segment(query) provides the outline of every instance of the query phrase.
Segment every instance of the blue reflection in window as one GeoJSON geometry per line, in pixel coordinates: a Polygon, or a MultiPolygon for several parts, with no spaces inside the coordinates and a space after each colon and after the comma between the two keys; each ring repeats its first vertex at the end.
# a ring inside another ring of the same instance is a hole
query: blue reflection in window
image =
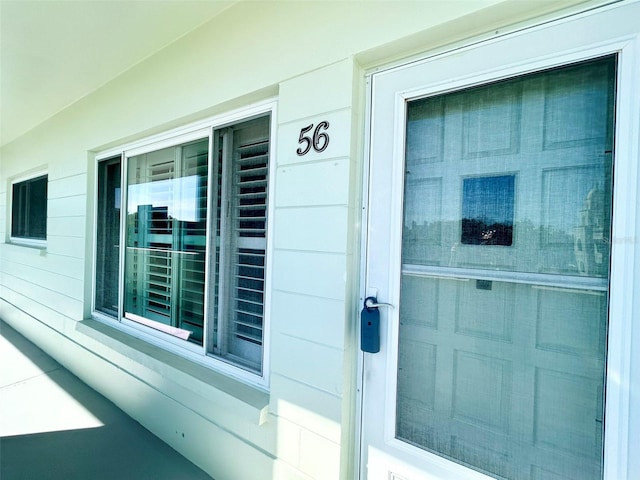
{"type": "Polygon", "coordinates": [[[461,240],[462,244],[481,245],[497,245],[508,246],[512,245],[514,212],[515,175],[480,177],[463,179],[462,231],[461,240]]]}

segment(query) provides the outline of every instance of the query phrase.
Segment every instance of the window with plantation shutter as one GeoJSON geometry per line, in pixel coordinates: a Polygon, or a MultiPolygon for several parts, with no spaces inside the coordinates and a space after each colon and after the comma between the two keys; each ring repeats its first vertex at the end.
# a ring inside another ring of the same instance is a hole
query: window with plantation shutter
{"type": "Polygon", "coordinates": [[[107,156],[98,163],[96,269],[94,310],[98,313],[109,316],[154,338],[202,355],[205,362],[221,361],[252,376],[264,376],[265,310],[270,115],[266,113],[252,119],[182,134],[173,141],[168,137],[127,150],[120,156],[107,156]],[[119,248],[121,237],[125,248],[119,248]]]}
{"type": "Polygon", "coordinates": [[[127,217],[125,261],[125,305],[124,314],[126,318],[202,346],[204,323],[205,267],[206,237],[208,138],[131,157],[128,166],[127,217]]]}
{"type": "Polygon", "coordinates": [[[269,125],[267,117],[249,122],[219,132],[219,143],[231,147],[223,152],[223,175],[227,180],[226,202],[222,204],[222,224],[220,233],[227,247],[221,256],[221,268],[229,282],[218,308],[218,315],[223,321],[219,326],[215,340],[215,353],[258,373],[261,369],[263,336],[265,268],[266,246],[267,194],[269,140],[269,125]]]}

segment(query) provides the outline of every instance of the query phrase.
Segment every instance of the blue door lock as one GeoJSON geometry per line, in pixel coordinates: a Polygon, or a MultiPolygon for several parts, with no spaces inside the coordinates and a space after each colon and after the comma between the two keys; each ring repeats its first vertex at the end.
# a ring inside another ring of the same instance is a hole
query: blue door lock
{"type": "Polygon", "coordinates": [[[377,299],[374,297],[367,297],[364,303],[364,307],[361,312],[361,350],[370,353],[376,353],[380,351],[380,313],[377,305],[377,299]]]}
{"type": "Polygon", "coordinates": [[[370,353],[378,353],[380,350],[380,316],[379,307],[383,306],[393,308],[393,305],[386,303],[379,303],[376,297],[372,296],[366,298],[364,302],[364,307],[361,312],[361,350],[370,353]]]}

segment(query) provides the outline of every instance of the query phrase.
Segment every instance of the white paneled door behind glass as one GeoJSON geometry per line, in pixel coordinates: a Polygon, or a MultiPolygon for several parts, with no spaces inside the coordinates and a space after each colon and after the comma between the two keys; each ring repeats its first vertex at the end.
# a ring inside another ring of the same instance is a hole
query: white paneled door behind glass
{"type": "MultiPolygon", "coordinates": [[[[597,480],[603,476],[603,423],[609,272],[616,57],[606,56],[459,90],[406,100],[402,109],[404,156],[402,203],[395,214],[402,217],[397,267],[393,267],[393,251],[386,271],[396,274],[396,308],[383,311],[383,362],[369,354],[365,355],[364,453],[363,478],[492,478],[523,480],[597,480]],[[366,382],[380,374],[383,379],[375,388],[366,382]]],[[[368,287],[375,287],[376,254],[386,242],[391,251],[394,242],[378,238],[369,224],[368,287]]],[[[371,197],[375,198],[378,171],[373,157],[371,197]]]]}

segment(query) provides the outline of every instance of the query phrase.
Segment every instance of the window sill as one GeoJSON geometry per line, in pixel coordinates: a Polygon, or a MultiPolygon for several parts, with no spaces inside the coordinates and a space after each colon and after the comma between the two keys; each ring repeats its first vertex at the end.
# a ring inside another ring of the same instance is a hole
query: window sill
{"type": "MultiPolygon", "coordinates": [[[[137,338],[131,336],[95,319],[86,319],[76,324],[77,331],[124,356],[185,388],[195,392],[230,414],[235,415],[258,425],[264,424],[268,417],[269,394],[263,391],[201,365],[137,338]]],[[[135,372],[130,372],[133,376],[138,376],[135,372]]],[[[126,369],[121,364],[117,367],[126,369]]]]}
{"type": "Polygon", "coordinates": [[[46,252],[47,244],[47,240],[41,240],[24,238],[16,237],[10,237],[9,244],[20,247],[25,247],[32,248],[38,250],[42,252],[46,252]]]}

